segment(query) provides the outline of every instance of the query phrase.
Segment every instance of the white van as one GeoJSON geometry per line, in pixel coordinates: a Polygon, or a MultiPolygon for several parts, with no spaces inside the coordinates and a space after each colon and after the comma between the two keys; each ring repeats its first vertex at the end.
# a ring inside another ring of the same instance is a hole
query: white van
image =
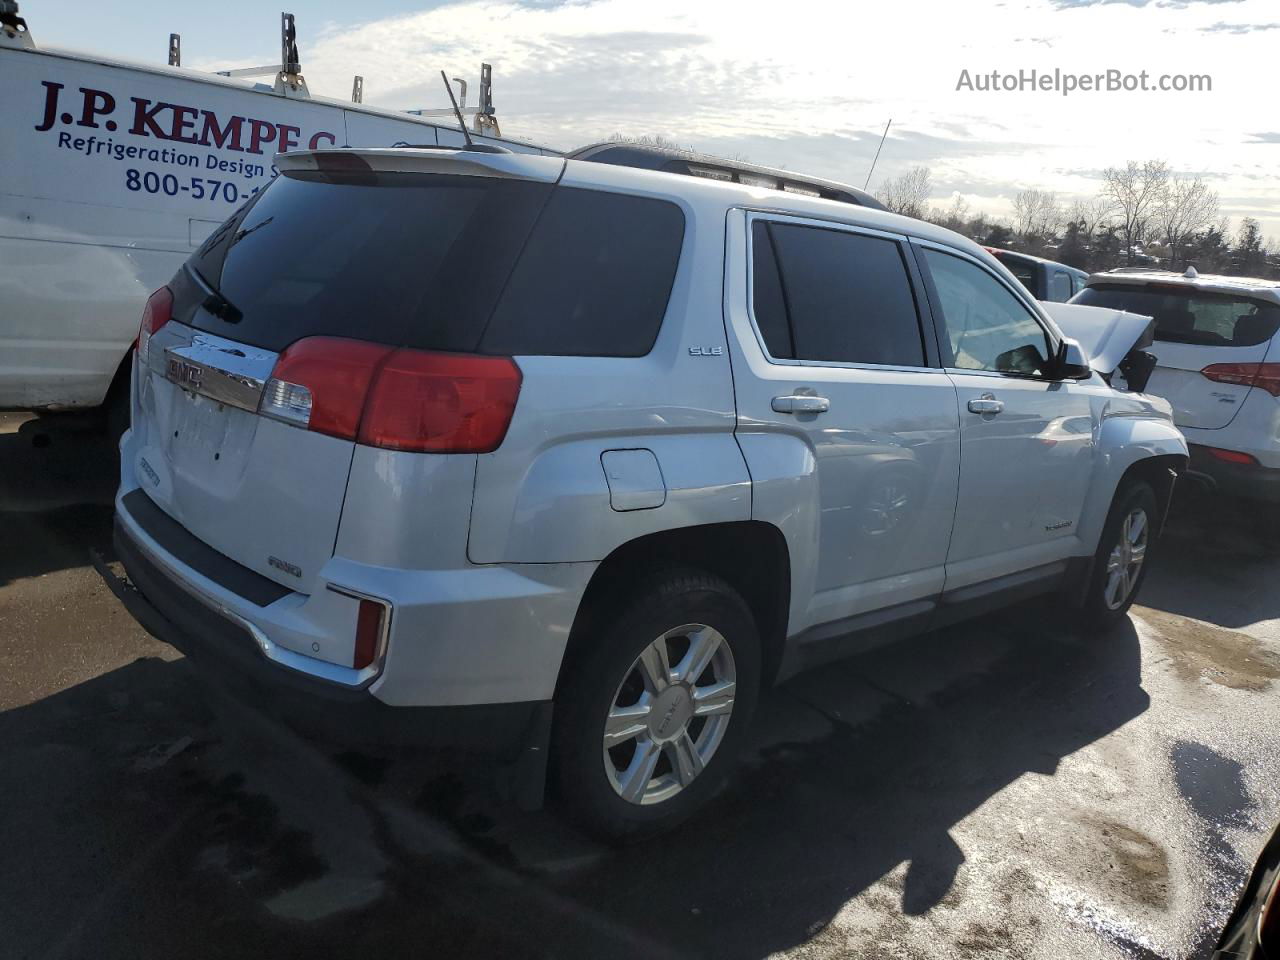
{"type": "MultiPolygon", "coordinates": [[[[6,14],[0,27],[0,171],[0,408],[51,409],[94,407],[116,399],[126,416],[127,354],[135,338],[143,304],[229,215],[276,176],[275,153],[332,146],[463,145],[460,130],[392,111],[309,95],[300,75],[281,72],[275,86],[185,69],[111,60],[94,55],[38,48],[16,14],[6,14]]],[[[556,153],[527,143],[472,135],[518,153],[556,153]]]]}

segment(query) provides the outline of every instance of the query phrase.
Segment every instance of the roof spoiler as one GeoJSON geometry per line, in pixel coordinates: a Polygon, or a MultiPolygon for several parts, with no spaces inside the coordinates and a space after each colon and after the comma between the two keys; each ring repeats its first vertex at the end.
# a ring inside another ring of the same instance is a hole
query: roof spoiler
{"type": "Polygon", "coordinates": [[[332,148],[328,149],[298,151],[275,155],[274,162],[285,177],[310,174],[358,181],[378,173],[407,174],[432,174],[517,179],[553,183],[559,179],[564,169],[564,158],[506,152],[494,153],[454,148],[332,148]]]}

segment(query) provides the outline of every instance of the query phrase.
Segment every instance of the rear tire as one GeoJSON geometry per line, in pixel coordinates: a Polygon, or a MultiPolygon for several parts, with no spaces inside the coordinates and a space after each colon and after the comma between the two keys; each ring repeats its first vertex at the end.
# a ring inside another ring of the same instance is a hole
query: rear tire
{"type": "Polygon", "coordinates": [[[1127,483],[1117,491],[1100,538],[1083,604],[1083,619],[1096,628],[1105,629],[1125,618],[1137,595],[1150,565],[1151,551],[1158,541],[1160,520],[1156,495],[1148,483],[1136,480],[1127,483]]]}
{"type": "Polygon", "coordinates": [[[702,572],[672,570],[656,576],[621,602],[619,610],[596,610],[585,628],[597,634],[579,639],[578,654],[567,666],[557,696],[553,738],[552,772],[557,795],[574,820],[590,833],[611,842],[635,841],[672,829],[710,801],[731,772],[757,701],[761,674],[761,647],[757,625],[741,596],[724,580],[702,572]]]}

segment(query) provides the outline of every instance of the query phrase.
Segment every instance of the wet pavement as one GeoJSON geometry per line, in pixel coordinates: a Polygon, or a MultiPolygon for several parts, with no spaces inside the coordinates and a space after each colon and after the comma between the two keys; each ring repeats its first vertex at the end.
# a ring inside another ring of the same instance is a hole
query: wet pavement
{"type": "Polygon", "coordinates": [[[519,813],[505,803],[482,767],[454,758],[344,752],[302,738],[228,697],[133,622],[88,563],[91,547],[109,554],[112,452],[87,422],[0,414],[0,934],[0,957],[311,957],[460,955],[662,957],[1206,957],[1254,858],[1280,815],[1280,551],[1262,543],[1248,514],[1183,495],[1131,622],[1104,636],[1086,636],[1035,604],[883,649],[795,679],[765,698],[742,775],[707,813],[675,834],[645,846],[613,851],[584,839],[549,812],[519,813]]]}

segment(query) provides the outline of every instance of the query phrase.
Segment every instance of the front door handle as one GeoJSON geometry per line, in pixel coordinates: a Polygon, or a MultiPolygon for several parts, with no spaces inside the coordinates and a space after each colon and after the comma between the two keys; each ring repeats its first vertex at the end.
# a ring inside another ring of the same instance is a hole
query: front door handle
{"type": "Polygon", "coordinates": [[[1003,402],[995,398],[993,394],[987,393],[980,397],[969,400],[967,406],[970,412],[986,416],[998,414],[1003,410],[1003,402]]]}
{"type": "Polygon", "coordinates": [[[774,397],[771,404],[773,411],[781,413],[821,413],[830,410],[830,402],[828,398],[812,395],[798,394],[774,397]]]}

